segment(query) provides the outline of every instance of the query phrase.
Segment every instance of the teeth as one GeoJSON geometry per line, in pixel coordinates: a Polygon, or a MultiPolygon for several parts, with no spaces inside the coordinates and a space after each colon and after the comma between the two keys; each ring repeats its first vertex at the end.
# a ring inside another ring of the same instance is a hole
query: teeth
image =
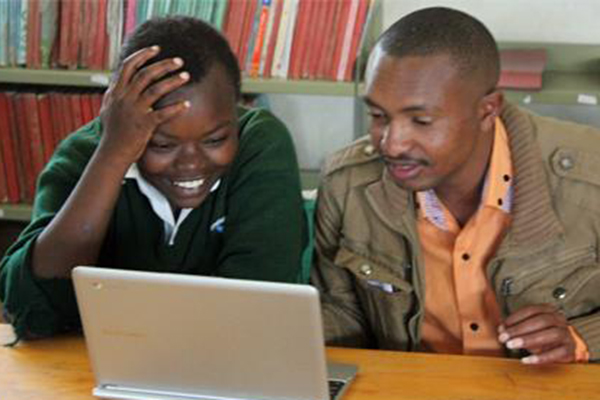
{"type": "Polygon", "coordinates": [[[203,185],[205,181],[205,179],[196,179],[198,180],[186,181],[175,181],[174,180],[173,185],[186,189],[195,189],[203,185]]]}

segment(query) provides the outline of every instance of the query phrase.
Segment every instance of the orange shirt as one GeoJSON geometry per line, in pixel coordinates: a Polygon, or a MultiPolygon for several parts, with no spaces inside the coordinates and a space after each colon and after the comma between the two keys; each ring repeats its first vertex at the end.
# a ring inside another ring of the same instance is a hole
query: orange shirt
{"type": "MultiPolygon", "coordinates": [[[[510,224],[510,214],[513,197],[511,154],[506,131],[501,120],[496,118],[494,142],[489,166],[486,176],[481,203],[478,209],[462,229],[452,215],[437,197],[433,189],[416,193],[419,206],[418,229],[425,265],[425,312],[422,328],[422,342],[425,348],[435,352],[500,356],[504,354],[503,345],[499,343],[497,329],[501,322],[500,311],[492,288],[486,277],[485,269],[490,259],[494,255],[510,224]]],[[[576,344],[575,355],[576,361],[585,362],[590,358],[586,344],[573,327],[569,327],[576,344]]]]}

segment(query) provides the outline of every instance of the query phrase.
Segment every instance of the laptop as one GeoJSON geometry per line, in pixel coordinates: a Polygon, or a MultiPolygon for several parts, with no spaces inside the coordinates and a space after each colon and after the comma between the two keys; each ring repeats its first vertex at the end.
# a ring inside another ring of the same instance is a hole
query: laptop
{"type": "Polygon", "coordinates": [[[93,394],[102,398],[136,400],[217,400],[232,399],[265,400],[326,400],[340,397],[357,372],[356,365],[326,364],[319,299],[317,290],[312,286],[163,273],[131,271],[82,266],[74,268],[73,279],[88,351],[96,382],[93,394]]]}

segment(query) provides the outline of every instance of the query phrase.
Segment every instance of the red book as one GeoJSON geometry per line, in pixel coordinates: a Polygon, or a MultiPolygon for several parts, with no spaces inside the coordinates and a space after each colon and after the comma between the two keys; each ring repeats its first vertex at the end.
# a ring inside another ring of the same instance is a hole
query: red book
{"type": "Polygon", "coordinates": [[[72,8],[75,2],[71,1],[61,1],[59,5],[60,23],[60,29],[58,29],[58,39],[59,43],[58,56],[58,64],[65,67],[69,65],[70,52],[69,48],[71,41],[70,34],[71,30],[72,8]]]}
{"type": "Polygon", "coordinates": [[[13,110],[12,103],[6,93],[0,93],[0,149],[2,162],[4,169],[4,175],[0,177],[5,180],[5,193],[6,201],[12,203],[18,203],[20,200],[18,175],[14,150],[15,146],[13,138],[13,130],[11,124],[13,117],[13,110]]]}
{"type": "Polygon", "coordinates": [[[26,64],[28,68],[40,68],[41,64],[40,49],[40,35],[41,31],[40,26],[41,23],[39,7],[39,0],[28,0],[27,21],[27,35],[26,39],[27,43],[26,56],[26,64]]]}
{"type": "Polygon", "coordinates": [[[348,62],[347,62],[344,75],[344,81],[351,81],[359,49],[358,48],[362,37],[362,33],[365,26],[365,23],[370,0],[359,0],[359,7],[357,13],[356,22],[352,36],[348,62]]]}
{"type": "Polygon", "coordinates": [[[277,40],[283,7],[283,0],[278,0],[271,6],[276,8],[270,11],[275,12],[272,31],[267,43],[267,52],[265,60],[264,68],[263,77],[270,78],[272,69],[274,53],[277,42],[277,40]]]}
{"type": "Polygon", "coordinates": [[[82,3],[79,1],[66,1],[71,4],[71,17],[69,31],[70,29],[69,43],[69,47],[68,51],[69,57],[67,66],[72,69],[76,69],[78,65],[79,56],[81,31],[83,28],[81,22],[82,12],[81,14],[82,3]]]}
{"type": "Polygon", "coordinates": [[[333,55],[331,62],[329,65],[329,71],[327,75],[331,80],[336,80],[337,72],[340,60],[342,54],[342,50],[345,31],[346,26],[349,22],[351,0],[342,0],[342,6],[340,11],[339,18],[338,22],[333,55]]]}
{"type": "Polygon", "coordinates": [[[24,94],[16,94],[12,96],[14,111],[14,116],[17,130],[13,130],[14,136],[16,143],[17,166],[19,176],[20,198],[27,203],[32,201],[35,188],[35,174],[33,161],[33,157],[31,153],[31,139],[27,121],[27,115],[29,111],[27,105],[24,94]]]}
{"type": "Polygon", "coordinates": [[[70,107],[72,111],[72,117],[74,128],[72,131],[79,129],[80,127],[84,125],[83,116],[83,111],[82,111],[80,95],[75,93],[71,93],[68,97],[70,103],[70,107]]]}
{"type": "Polygon", "coordinates": [[[501,72],[498,87],[502,88],[523,89],[542,89],[542,75],[547,62],[547,55],[545,49],[513,49],[511,50],[500,50],[501,72]]]}
{"type": "Polygon", "coordinates": [[[106,66],[106,58],[108,43],[106,20],[107,6],[107,0],[97,0],[97,7],[96,34],[94,43],[92,47],[93,56],[90,65],[90,69],[97,70],[103,70],[106,66]]]}
{"type": "Polygon", "coordinates": [[[305,39],[300,60],[299,73],[299,78],[308,78],[309,74],[309,67],[314,54],[318,45],[318,36],[320,36],[319,29],[322,29],[322,20],[325,15],[326,2],[318,1],[312,1],[312,6],[308,12],[305,35],[305,39]]]}
{"type": "Polygon", "coordinates": [[[35,189],[35,183],[39,174],[43,168],[45,164],[43,142],[40,124],[39,111],[36,93],[24,93],[22,96],[27,112],[25,117],[27,126],[33,171],[33,189],[31,193],[33,194],[35,189]]]}
{"type": "Polygon", "coordinates": [[[329,32],[332,22],[333,12],[337,2],[329,1],[322,2],[318,2],[316,7],[317,11],[317,17],[314,26],[314,37],[308,42],[315,44],[310,46],[310,50],[304,63],[302,76],[305,78],[314,79],[316,76],[318,67],[318,63],[322,56],[329,32]]]}
{"type": "Polygon", "coordinates": [[[333,4],[333,8],[331,22],[327,25],[328,27],[323,52],[319,60],[316,75],[316,79],[323,79],[328,77],[328,71],[332,63],[335,50],[336,40],[338,34],[338,30],[341,29],[340,24],[340,14],[344,3],[341,1],[335,1],[333,4]]]}
{"type": "Polygon", "coordinates": [[[94,118],[92,102],[91,101],[91,94],[81,94],[80,97],[83,123],[84,125],[91,121],[94,118]]]}
{"type": "Polygon", "coordinates": [[[47,163],[53,153],[55,145],[54,141],[53,122],[50,96],[47,94],[39,94],[37,97],[38,103],[39,117],[41,133],[41,137],[43,145],[44,163],[47,163]]]}
{"type": "Polygon", "coordinates": [[[104,95],[95,93],[91,95],[92,111],[93,118],[98,117],[100,114],[102,103],[103,96],[104,95]]]}
{"type": "Polygon", "coordinates": [[[60,98],[59,99],[60,93],[49,93],[50,102],[50,106],[52,118],[53,130],[53,148],[56,148],[58,144],[64,136],[67,129],[64,124],[63,111],[60,98]]]}
{"type": "Polygon", "coordinates": [[[241,66],[240,51],[242,31],[245,13],[248,3],[246,0],[231,0],[229,4],[227,20],[225,32],[230,44],[230,46],[238,59],[238,62],[241,66]]]}
{"type": "Polygon", "coordinates": [[[59,102],[61,110],[60,114],[62,117],[64,126],[66,130],[62,133],[61,140],[68,135],[76,130],[78,126],[75,121],[74,114],[70,99],[69,94],[65,93],[59,93],[59,102]]]}
{"type": "Polygon", "coordinates": [[[3,157],[2,148],[2,144],[0,141],[0,203],[8,203],[8,191],[7,180],[6,176],[5,163],[3,157]]]}
{"type": "Polygon", "coordinates": [[[257,0],[252,0],[254,1],[249,1],[245,11],[242,33],[240,41],[239,59],[240,67],[243,71],[247,63],[247,55],[248,51],[253,28],[254,27],[257,5],[257,0]]]}
{"type": "Polygon", "coordinates": [[[21,188],[25,188],[25,175],[19,160],[19,149],[17,125],[17,119],[15,103],[15,93],[3,93],[6,102],[7,118],[5,123],[8,127],[8,131],[4,129],[0,130],[0,136],[2,136],[4,158],[6,161],[7,177],[9,200],[12,203],[18,203],[24,199],[21,196],[22,192],[21,188]]]}
{"type": "Polygon", "coordinates": [[[301,59],[304,53],[304,48],[306,44],[306,32],[308,28],[308,17],[312,8],[313,0],[299,0],[297,12],[297,18],[293,36],[292,46],[289,64],[288,77],[292,79],[299,79],[301,71],[301,59]]]}
{"type": "Polygon", "coordinates": [[[79,66],[82,68],[90,68],[90,55],[92,52],[93,45],[96,35],[97,1],[85,1],[82,5],[82,21],[84,29],[81,32],[81,40],[79,58],[79,66]]]}

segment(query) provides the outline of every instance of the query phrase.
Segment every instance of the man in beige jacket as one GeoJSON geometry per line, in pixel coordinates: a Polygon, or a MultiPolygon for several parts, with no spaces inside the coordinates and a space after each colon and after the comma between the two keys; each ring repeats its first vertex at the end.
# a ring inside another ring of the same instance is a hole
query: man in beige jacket
{"type": "Polygon", "coordinates": [[[321,292],[326,336],[328,344],[374,348],[520,357],[525,364],[597,361],[600,357],[600,267],[597,256],[600,239],[600,130],[537,116],[504,102],[502,92],[496,89],[500,66],[496,43],[487,28],[465,13],[445,8],[431,8],[415,12],[397,21],[380,37],[367,65],[365,102],[370,112],[370,135],[333,154],[326,165],[317,203],[316,226],[316,258],[311,279],[321,292]]]}

